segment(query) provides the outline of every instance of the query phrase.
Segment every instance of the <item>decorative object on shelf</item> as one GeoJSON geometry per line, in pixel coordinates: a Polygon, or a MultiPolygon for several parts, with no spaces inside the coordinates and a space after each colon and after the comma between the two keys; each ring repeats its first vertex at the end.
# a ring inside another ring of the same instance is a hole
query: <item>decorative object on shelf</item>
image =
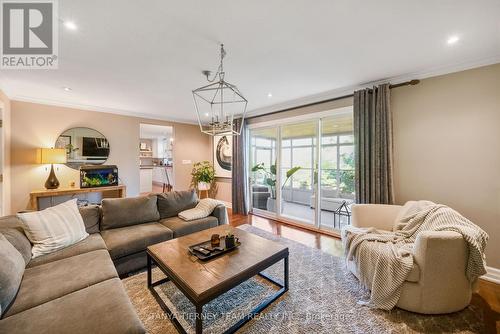
{"type": "Polygon", "coordinates": [[[80,127],[65,130],[57,139],[55,144],[55,148],[65,148],[67,157],[66,166],[78,170],[81,165],[103,165],[109,156],[110,148],[109,142],[105,136],[98,131],[90,128],[80,127]]]}
{"type": "Polygon", "coordinates": [[[220,245],[220,238],[219,234],[213,234],[211,237],[211,245],[213,248],[221,246],[220,245]]]}
{"type": "Polygon", "coordinates": [[[202,72],[206,77],[209,84],[194,90],[192,92],[201,132],[214,136],[224,134],[231,135],[240,135],[242,127],[235,129],[234,122],[235,117],[245,117],[248,102],[236,86],[225,81],[225,73],[223,67],[223,60],[226,55],[223,43],[221,44],[220,53],[220,64],[214,76],[210,80],[211,72],[206,70],[202,72]],[[217,78],[218,82],[214,82],[217,78]]]}
{"type": "MultiPolygon", "coordinates": [[[[213,165],[208,161],[201,161],[203,162],[198,162],[194,164],[191,174],[192,178],[191,183],[191,188],[197,189],[198,193],[202,191],[206,191],[208,197],[208,192],[211,190],[216,192],[217,189],[215,179],[215,171],[213,165]]],[[[215,196],[215,195],[212,191],[212,195],[215,196]]]]}
{"type": "Polygon", "coordinates": [[[57,189],[60,184],[55,174],[54,169],[54,164],[66,164],[66,148],[40,148],[37,153],[39,163],[44,164],[51,164],[51,168],[50,173],[45,183],[45,189],[57,189]]]}
{"type": "MultiPolygon", "coordinates": [[[[266,168],[264,163],[260,163],[252,167],[251,171],[254,173],[263,173],[265,178],[264,183],[270,187],[271,192],[271,196],[267,200],[267,210],[275,212],[276,210],[276,164],[270,166],[269,170],[266,168]]],[[[281,186],[281,190],[285,186],[288,181],[297,171],[301,169],[301,166],[296,166],[286,171],[286,179],[281,186]]]]}
{"type": "Polygon", "coordinates": [[[231,168],[232,162],[232,136],[226,135],[220,136],[213,136],[213,159],[214,163],[215,173],[217,177],[231,178],[232,176],[231,168]]]}
{"type": "Polygon", "coordinates": [[[104,166],[82,166],[80,169],[80,188],[86,188],[101,187],[114,186],[118,185],[118,169],[116,165],[108,165],[104,166]]]}

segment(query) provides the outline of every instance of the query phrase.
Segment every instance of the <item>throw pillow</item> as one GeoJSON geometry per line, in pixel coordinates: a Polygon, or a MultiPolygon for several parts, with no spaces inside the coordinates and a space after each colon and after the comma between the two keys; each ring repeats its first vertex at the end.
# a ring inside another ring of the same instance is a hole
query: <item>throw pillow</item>
{"type": "Polygon", "coordinates": [[[157,195],[158,199],[158,208],[160,216],[160,219],[163,219],[177,216],[180,212],[189,209],[194,208],[198,202],[198,198],[196,192],[192,190],[186,191],[174,191],[157,195]]]}
{"type": "Polygon", "coordinates": [[[33,245],[32,252],[32,257],[35,258],[41,255],[48,254],[76,243],[84,239],[89,235],[85,230],[85,226],[77,205],[77,199],[71,200],[47,209],[40,211],[17,214],[22,221],[24,230],[26,235],[33,245]]]}
{"type": "Polygon", "coordinates": [[[204,198],[199,201],[195,208],[189,209],[181,212],[177,215],[183,220],[188,221],[208,217],[212,213],[216,206],[221,203],[217,200],[209,198],[204,198]]]}
{"type": "Polygon", "coordinates": [[[0,315],[3,314],[14,299],[19,289],[25,268],[25,262],[22,256],[9,241],[5,238],[3,234],[0,234],[0,311],[0,315]]]}

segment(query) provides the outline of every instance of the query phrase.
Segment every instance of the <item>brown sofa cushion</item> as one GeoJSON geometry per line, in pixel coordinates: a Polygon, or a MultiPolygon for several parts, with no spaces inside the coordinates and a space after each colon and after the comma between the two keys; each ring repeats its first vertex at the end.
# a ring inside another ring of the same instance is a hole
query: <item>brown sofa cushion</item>
{"type": "Polygon", "coordinates": [[[49,254],[43,255],[33,259],[29,262],[27,266],[28,268],[33,267],[66,258],[96,250],[104,249],[105,250],[107,249],[103,239],[99,233],[90,234],[87,238],[77,243],[62,249],[49,254]]]}
{"type": "Polygon", "coordinates": [[[160,220],[160,223],[172,230],[175,238],[176,238],[196,232],[210,228],[218,226],[218,219],[213,216],[209,216],[204,218],[189,221],[185,221],[178,217],[173,217],[165,219],[160,220]]]}
{"type": "Polygon", "coordinates": [[[127,296],[120,279],[114,278],[77,291],[6,318],[0,321],[0,333],[26,333],[49,334],[86,334],[90,333],[109,334],[121,333],[126,334],[144,334],[145,330],[127,296]]]}
{"type": "Polygon", "coordinates": [[[19,289],[25,268],[25,263],[23,257],[9,241],[0,233],[0,315],[4,314],[8,307],[14,299],[19,289]]]}
{"type": "Polygon", "coordinates": [[[198,202],[198,198],[195,191],[175,191],[167,193],[157,194],[158,200],[158,209],[161,219],[177,216],[179,212],[189,209],[194,208],[198,202]]]}
{"type": "Polygon", "coordinates": [[[139,224],[154,221],[158,221],[160,217],[157,206],[157,196],[153,195],[130,198],[106,199],[102,199],[102,213],[101,230],[106,230],[139,224]]]}
{"type": "Polygon", "coordinates": [[[80,213],[82,216],[87,233],[91,234],[94,233],[99,233],[99,229],[100,217],[101,214],[99,205],[90,205],[88,206],[80,207],[79,209],[80,213]]]}
{"type": "Polygon", "coordinates": [[[102,231],[101,233],[112,259],[115,259],[142,251],[146,250],[147,246],[164,241],[172,239],[173,235],[173,232],[161,224],[156,222],[148,223],[102,231]]]}
{"type": "Polygon", "coordinates": [[[7,312],[3,317],[8,317],[31,308],[95,284],[118,276],[107,250],[98,250],[86,253],[67,258],[26,269],[16,298],[7,312]]]}

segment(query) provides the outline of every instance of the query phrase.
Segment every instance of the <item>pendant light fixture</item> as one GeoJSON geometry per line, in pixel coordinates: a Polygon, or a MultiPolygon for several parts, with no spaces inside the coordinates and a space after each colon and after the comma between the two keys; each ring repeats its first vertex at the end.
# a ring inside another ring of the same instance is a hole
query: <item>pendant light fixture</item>
{"type": "Polygon", "coordinates": [[[196,89],[192,91],[196,111],[201,132],[211,135],[240,135],[243,121],[237,129],[234,125],[235,117],[243,120],[245,116],[248,102],[236,86],[225,81],[225,74],[223,66],[223,61],[226,54],[223,43],[221,44],[220,51],[220,64],[215,75],[211,79],[212,71],[203,71],[202,73],[210,84],[196,89]]]}

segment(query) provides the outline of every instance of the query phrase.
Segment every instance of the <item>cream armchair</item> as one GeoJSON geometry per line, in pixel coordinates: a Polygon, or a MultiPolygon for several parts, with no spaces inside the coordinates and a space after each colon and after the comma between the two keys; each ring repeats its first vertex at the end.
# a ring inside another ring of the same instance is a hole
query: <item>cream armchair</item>
{"type": "MultiPolygon", "coordinates": [[[[413,251],[414,261],[414,266],[403,286],[401,295],[396,307],[414,312],[428,314],[438,314],[455,312],[464,308],[470,303],[472,292],[471,286],[465,274],[467,261],[467,244],[459,233],[448,231],[426,231],[417,236],[413,251]]],[[[402,206],[394,205],[356,204],[352,206],[352,225],[359,227],[373,227],[383,230],[392,230],[395,223],[399,218],[402,206]]],[[[356,266],[353,261],[348,261],[348,268],[357,278],[356,266]]]]}

